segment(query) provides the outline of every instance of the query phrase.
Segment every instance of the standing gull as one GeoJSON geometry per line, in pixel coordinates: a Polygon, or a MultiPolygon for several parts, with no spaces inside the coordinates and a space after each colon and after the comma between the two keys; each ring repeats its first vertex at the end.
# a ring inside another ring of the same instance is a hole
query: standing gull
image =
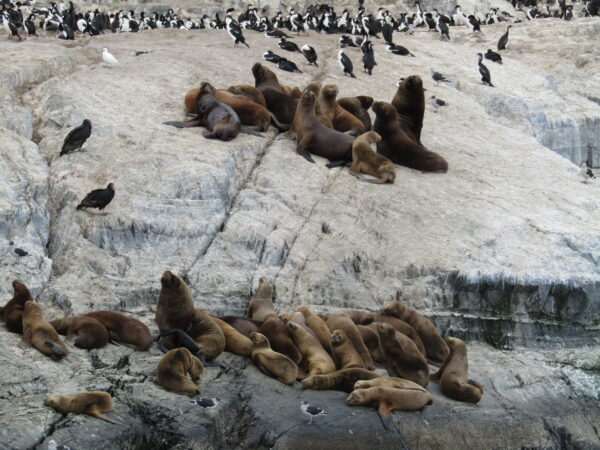
{"type": "Polygon", "coordinates": [[[323,416],[327,415],[327,412],[321,408],[309,405],[307,401],[302,401],[300,407],[302,412],[309,417],[309,421],[308,424],[311,424],[314,417],[319,416],[323,416]]]}

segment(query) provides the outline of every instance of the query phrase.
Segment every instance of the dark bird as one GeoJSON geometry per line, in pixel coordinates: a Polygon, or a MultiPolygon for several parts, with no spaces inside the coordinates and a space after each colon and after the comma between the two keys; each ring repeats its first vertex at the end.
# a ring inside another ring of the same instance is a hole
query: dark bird
{"type": "Polygon", "coordinates": [[[491,77],[489,69],[482,63],[483,55],[480,53],[478,53],[479,58],[478,62],[478,66],[479,72],[481,75],[481,80],[484,84],[488,84],[489,86],[494,87],[492,83],[491,82],[491,77]]]}
{"type": "Polygon", "coordinates": [[[206,409],[214,409],[218,406],[220,402],[220,398],[199,398],[191,401],[190,403],[193,404],[200,406],[206,409]]]}
{"type": "Polygon", "coordinates": [[[280,42],[278,43],[278,47],[285,50],[292,52],[296,52],[296,51],[301,53],[301,51],[298,46],[298,45],[292,42],[287,41],[286,38],[281,38],[280,42]]]}
{"type": "Polygon", "coordinates": [[[17,39],[22,40],[21,36],[18,33],[17,26],[11,21],[7,11],[4,11],[3,16],[3,26],[6,32],[9,33],[9,38],[14,37],[19,38],[17,39]]]}
{"type": "Polygon", "coordinates": [[[390,16],[386,16],[386,20],[384,24],[382,25],[381,29],[383,37],[386,43],[387,44],[391,44],[393,41],[393,31],[394,29],[392,25],[387,21],[389,17],[390,16]]]}
{"type": "Polygon", "coordinates": [[[236,46],[240,43],[245,44],[249,49],[249,45],[246,42],[240,27],[233,19],[231,16],[227,16],[225,21],[226,25],[226,30],[234,42],[234,46],[236,46]]]}
{"type": "Polygon", "coordinates": [[[402,46],[391,43],[389,43],[386,48],[388,52],[398,55],[406,56],[409,55],[414,57],[415,55],[410,52],[409,50],[402,46]]]}
{"type": "Polygon", "coordinates": [[[136,56],[135,57],[145,54],[149,54],[149,51],[139,51],[135,50],[133,51],[132,52],[132,56],[136,56]]]}
{"type": "Polygon", "coordinates": [[[282,57],[276,54],[269,50],[263,54],[263,59],[265,60],[276,64],[283,59],[282,57]]]}
{"type": "Polygon", "coordinates": [[[317,54],[315,50],[312,46],[308,45],[303,45],[301,49],[303,54],[308,61],[310,65],[315,64],[313,65],[318,66],[317,61],[317,54]]]}
{"type": "Polygon", "coordinates": [[[342,48],[347,46],[354,47],[356,46],[354,42],[350,37],[346,35],[342,35],[339,40],[340,44],[340,45],[342,48]]]}
{"type": "Polygon", "coordinates": [[[86,196],[76,208],[78,210],[84,208],[97,208],[102,211],[112,200],[115,194],[115,186],[113,183],[109,183],[105,189],[97,189],[90,192],[86,196]]]}
{"type": "Polygon", "coordinates": [[[439,84],[439,82],[450,82],[444,75],[440,73],[435,71],[434,69],[430,69],[432,78],[437,83],[439,84]]]}
{"type": "Polygon", "coordinates": [[[502,35],[498,42],[497,46],[497,50],[500,51],[505,49],[509,38],[509,30],[511,27],[511,25],[509,25],[505,34],[502,35]]]}
{"type": "Polygon", "coordinates": [[[270,30],[266,30],[265,33],[265,37],[270,38],[290,38],[286,33],[281,31],[277,29],[272,29],[270,30]]]}
{"type": "Polygon", "coordinates": [[[497,63],[502,64],[502,58],[500,54],[491,50],[492,49],[488,49],[484,56],[485,56],[485,58],[493,62],[497,63]]]}
{"type": "Polygon", "coordinates": [[[30,14],[29,16],[24,23],[24,26],[27,31],[29,36],[34,36],[39,37],[36,33],[36,28],[34,22],[34,18],[35,18],[34,14],[30,14]]]}
{"type": "Polygon", "coordinates": [[[352,62],[349,57],[345,54],[343,50],[339,50],[338,55],[338,61],[345,74],[353,78],[356,78],[354,74],[353,73],[353,66],[352,62]]]}
{"type": "Polygon", "coordinates": [[[448,106],[448,105],[444,100],[436,98],[435,96],[431,96],[430,101],[432,105],[434,107],[434,111],[436,114],[439,107],[448,106]]]}
{"type": "Polygon", "coordinates": [[[13,250],[15,254],[16,254],[20,257],[28,256],[29,254],[28,252],[20,248],[14,248],[13,250]]]}
{"type": "Polygon", "coordinates": [[[363,53],[362,61],[363,59],[364,70],[371,76],[373,69],[376,64],[375,60],[373,47],[370,41],[366,41],[361,45],[361,49],[363,53]]]}
{"type": "Polygon", "coordinates": [[[302,73],[302,71],[300,71],[295,63],[286,59],[287,58],[282,58],[278,63],[278,67],[282,70],[290,72],[293,72],[302,73]]]}
{"type": "Polygon", "coordinates": [[[65,139],[60,153],[60,156],[73,152],[80,149],[84,144],[91,134],[92,128],[92,124],[90,120],[86,119],[81,125],[71,130],[65,139]]]}
{"type": "Polygon", "coordinates": [[[302,401],[300,406],[302,413],[309,417],[309,421],[308,424],[311,424],[314,417],[327,415],[327,412],[321,408],[309,405],[307,401],[302,401]]]}

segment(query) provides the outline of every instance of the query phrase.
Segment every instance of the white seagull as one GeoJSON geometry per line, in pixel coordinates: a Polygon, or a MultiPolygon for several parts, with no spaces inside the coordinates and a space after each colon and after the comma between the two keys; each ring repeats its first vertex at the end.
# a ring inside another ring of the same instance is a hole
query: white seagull
{"type": "Polygon", "coordinates": [[[308,424],[311,424],[314,417],[319,416],[323,416],[328,415],[326,411],[320,408],[313,406],[309,405],[307,401],[302,401],[300,407],[302,412],[309,417],[309,421],[308,424]]]}
{"type": "Polygon", "coordinates": [[[590,168],[589,169],[586,162],[582,162],[580,171],[580,175],[584,178],[583,184],[588,184],[589,182],[589,178],[594,178],[594,174],[590,168]]]}
{"type": "Polygon", "coordinates": [[[119,64],[118,60],[110,53],[108,52],[107,48],[103,48],[102,51],[102,57],[104,62],[111,65],[119,64]]]}

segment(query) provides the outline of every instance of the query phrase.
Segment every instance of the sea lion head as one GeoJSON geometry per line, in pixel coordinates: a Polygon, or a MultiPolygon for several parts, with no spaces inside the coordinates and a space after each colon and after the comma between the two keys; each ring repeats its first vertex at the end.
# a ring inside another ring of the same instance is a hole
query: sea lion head
{"type": "Polygon", "coordinates": [[[29,290],[26,285],[18,280],[14,280],[12,283],[14,294],[14,298],[20,302],[18,303],[24,304],[28,300],[33,300],[29,290]]]}
{"type": "Polygon", "coordinates": [[[208,82],[205,81],[200,84],[199,93],[199,95],[209,94],[214,95],[214,87],[208,82]]]}
{"type": "Polygon", "coordinates": [[[270,345],[268,340],[267,337],[262,334],[257,332],[253,332],[250,336],[255,348],[270,348],[270,345]]]}
{"type": "Polygon", "coordinates": [[[307,315],[310,315],[311,311],[308,307],[304,306],[301,306],[297,308],[297,312],[299,312],[303,314],[305,318],[309,316],[307,315]]]}
{"type": "Polygon", "coordinates": [[[287,323],[287,327],[289,331],[290,332],[292,333],[298,330],[300,327],[297,323],[290,321],[288,322],[287,323]]]}
{"type": "Polygon", "coordinates": [[[398,301],[394,301],[387,304],[383,306],[384,307],[380,310],[381,314],[395,317],[399,318],[400,314],[401,313],[403,309],[403,305],[399,302],[398,301]]]}
{"type": "Polygon", "coordinates": [[[466,347],[465,343],[461,339],[453,337],[448,337],[447,339],[446,337],[446,342],[450,350],[450,354],[454,356],[457,355],[465,355],[466,357],[466,347]]]}
{"type": "Polygon", "coordinates": [[[61,400],[64,396],[56,394],[55,395],[51,395],[45,398],[44,401],[44,405],[50,407],[54,408],[58,406],[60,404],[61,400]]]}
{"type": "Polygon", "coordinates": [[[321,83],[317,81],[316,81],[309,83],[304,90],[307,91],[307,90],[312,92],[317,96],[319,95],[321,88],[321,83]]]}
{"type": "Polygon", "coordinates": [[[421,78],[417,75],[411,75],[411,76],[404,78],[400,84],[399,89],[405,90],[414,93],[423,93],[423,83],[421,78]]]}
{"type": "Polygon", "coordinates": [[[269,69],[259,63],[255,63],[252,67],[252,72],[255,79],[255,83],[259,83],[265,81],[270,81],[272,80],[278,82],[276,75],[269,69]]]}
{"type": "Polygon", "coordinates": [[[363,389],[370,387],[370,385],[369,381],[365,380],[360,380],[356,382],[354,386],[354,390],[363,389]]]}
{"type": "Polygon", "coordinates": [[[167,270],[163,274],[161,278],[161,286],[166,289],[177,289],[181,286],[186,284],[181,278],[171,271],[167,270]]]}
{"type": "Polygon", "coordinates": [[[278,316],[281,321],[285,323],[287,323],[290,321],[291,317],[291,315],[287,313],[283,312],[278,315],[278,316]]]}
{"type": "Polygon", "coordinates": [[[386,120],[390,120],[394,119],[397,120],[396,110],[392,104],[382,101],[373,103],[372,109],[375,113],[377,117],[386,120]]]}
{"type": "Polygon", "coordinates": [[[316,97],[314,93],[310,91],[306,90],[305,90],[302,95],[300,101],[300,103],[303,107],[308,108],[314,107],[316,99],[316,97]]]}
{"type": "Polygon", "coordinates": [[[324,99],[331,101],[331,100],[335,100],[339,92],[337,85],[333,84],[328,84],[323,87],[321,91],[321,95],[322,95],[324,99]]]}
{"type": "Polygon", "coordinates": [[[395,334],[395,330],[390,324],[382,322],[377,322],[376,325],[376,329],[379,335],[382,336],[389,337],[393,337],[395,334]]]}
{"type": "Polygon", "coordinates": [[[338,330],[334,330],[331,336],[330,340],[332,345],[335,346],[342,344],[346,341],[346,335],[344,331],[342,330],[336,329],[338,330]]]}
{"type": "Polygon", "coordinates": [[[259,284],[256,290],[253,295],[255,297],[268,298],[272,298],[273,294],[273,287],[270,281],[265,277],[261,277],[259,280],[259,284]]]}
{"type": "Polygon", "coordinates": [[[365,138],[369,144],[373,144],[378,142],[381,141],[381,136],[377,133],[373,131],[369,131],[364,134],[365,138]]]}
{"type": "Polygon", "coordinates": [[[374,100],[372,97],[368,96],[358,96],[356,97],[361,104],[364,109],[368,110],[372,105],[374,100]]]}
{"type": "Polygon", "coordinates": [[[289,94],[289,97],[296,102],[301,98],[302,92],[298,87],[293,87],[295,88],[292,88],[289,94]]]}

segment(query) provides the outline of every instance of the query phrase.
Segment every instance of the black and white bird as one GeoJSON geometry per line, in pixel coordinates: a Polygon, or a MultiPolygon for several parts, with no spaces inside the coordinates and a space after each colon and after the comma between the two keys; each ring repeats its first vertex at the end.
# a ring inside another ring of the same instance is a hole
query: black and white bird
{"type": "Polygon", "coordinates": [[[431,75],[433,80],[436,81],[437,84],[439,84],[439,82],[450,82],[444,75],[438,72],[433,69],[430,69],[431,75]]]}
{"type": "Polygon", "coordinates": [[[292,52],[297,52],[301,53],[301,51],[297,44],[294,43],[289,41],[288,42],[286,38],[281,38],[278,44],[278,47],[285,50],[292,52]]]}
{"type": "Polygon", "coordinates": [[[300,48],[303,54],[308,61],[310,65],[315,64],[313,65],[318,66],[317,61],[317,54],[315,50],[312,46],[308,45],[304,45],[300,48]]]}
{"type": "Polygon", "coordinates": [[[267,29],[265,32],[265,37],[270,38],[289,38],[289,36],[284,32],[277,29],[267,29]]]}
{"type": "Polygon", "coordinates": [[[353,47],[357,46],[354,43],[353,39],[347,35],[342,35],[339,40],[341,48],[342,47],[343,48],[348,46],[353,47]]]}
{"type": "Polygon", "coordinates": [[[481,75],[481,80],[483,84],[487,84],[491,87],[494,87],[491,81],[491,75],[489,69],[482,63],[483,55],[480,53],[478,53],[478,68],[479,72],[481,75]]]}
{"type": "Polygon", "coordinates": [[[580,174],[584,179],[583,183],[588,185],[590,177],[591,178],[595,177],[591,169],[588,167],[586,162],[582,162],[580,170],[580,174]]]}
{"type": "Polygon", "coordinates": [[[481,32],[480,23],[478,19],[473,15],[469,15],[467,21],[472,30],[472,32],[481,32]]]}
{"type": "Polygon", "coordinates": [[[416,56],[409,51],[409,50],[402,46],[391,43],[388,43],[386,47],[387,51],[394,54],[399,55],[405,56],[409,55],[410,56],[416,56]]]}
{"type": "Polygon", "coordinates": [[[281,58],[279,62],[277,63],[279,68],[284,71],[302,73],[302,71],[298,69],[297,65],[293,62],[285,58],[281,58]]]}
{"type": "Polygon", "coordinates": [[[17,256],[22,257],[28,256],[29,254],[28,252],[20,248],[17,247],[13,249],[14,252],[17,256]]]}
{"type": "Polygon", "coordinates": [[[485,58],[493,62],[497,63],[502,64],[502,58],[500,54],[491,50],[492,49],[488,49],[484,56],[485,56],[485,58]]]}
{"type": "Polygon", "coordinates": [[[34,36],[39,37],[36,33],[36,28],[34,22],[35,16],[32,12],[24,22],[24,26],[29,36],[34,36]]]}
{"type": "Polygon", "coordinates": [[[282,57],[276,54],[269,50],[262,55],[264,60],[277,64],[280,60],[284,59],[282,57]]]}
{"type": "Polygon", "coordinates": [[[11,20],[7,11],[3,11],[3,27],[8,34],[9,34],[9,38],[15,37],[19,39],[20,40],[22,40],[21,36],[18,34],[18,30],[16,24],[12,21],[11,20]]]}
{"type": "Polygon", "coordinates": [[[114,183],[109,183],[105,189],[97,189],[90,192],[86,196],[76,208],[78,210],[84,208],[97,208],[102,211],[112,200],[114,197],[116,189],[114,183]]]}
{"type": "Polygon", "coordinates": [[[69,132],[64,141],[60,154],[62,156],[80,149],[91,135],[92,128],[92,124],[90,120],[86,119],[80,126],[76,127],[69,132]]]}
{"type": "Polygon", "coordinates": [[[361,49],[363,53],[363,57],[362,57],[364,69],[371,76],[374,66],[378,64],[375,62],[374,51],[371,41],[365,40],[361,45],[361,49]]]}
{"type": "Polygon", "coordinates": [[[74,40],[74,34],[73,30],[68,24],[64,23],[60,23],[58,27],[58,31],[55,36],[59,39],[70,40],[74,40]]]}
{"type": "Polygon", "coordinates": [[[509,37],[509,29],[512,28],[510,24],[507,28],[506,33],[502,35],[497,44],[497,50],[500,51],[506,49],[506,47],[509,37]]]}
{"type": "Polygon", "coordinates": [[[434,113],[437,113],[437,111],[439,107],[448,106],[448,105],[444,100],[437,98],[435,97],[437,96],[431,96],[430,99],[430,101],[432,105],[434,108],[434,113]]]}
{"type": "Polygon", "coordinates": [[[344,72],[344,74],[353,78],[356,78],[354,74],[353,73],[353,66],[352,62],[349,57],[345,54],[343,50],[339,50],[338,55],[338,61],[340,65],[344,72]]]}
{"type": "Polygon", "coordinates": [[[240,43],[245,44],[249,49],[249,45],[246,42],[240,27],[229,14],[225,20],[225,26],[226,30],[234,42],[234,46],[236,46],[240,43]]]}
{"type": "Polygon", "coordinates": [[[302,401],[300,406],[302,413],[309,417],[309,421],[308,424],[311,424],[314,417],[322,416],[326,416],[327,412],[321,408],[309,405],[307,401],[302,401]]]}
{"type": "Polygon", "coordinates": [[[200,406],[205,409],[209,409],[208,410],[217,408],[220,402],[220,398],[198,398],[193,400],[189,403],[194,404],[200,406]]]}
{"type": "Polygon", "coordinates": [[[437,16],[436,19],[436,29],[440,34],[442,39],[447,38],[445,39],[450,40],[449,31],[449,29],[447,24],[443,19],[442,21],[442,16],[437,16]]]}

